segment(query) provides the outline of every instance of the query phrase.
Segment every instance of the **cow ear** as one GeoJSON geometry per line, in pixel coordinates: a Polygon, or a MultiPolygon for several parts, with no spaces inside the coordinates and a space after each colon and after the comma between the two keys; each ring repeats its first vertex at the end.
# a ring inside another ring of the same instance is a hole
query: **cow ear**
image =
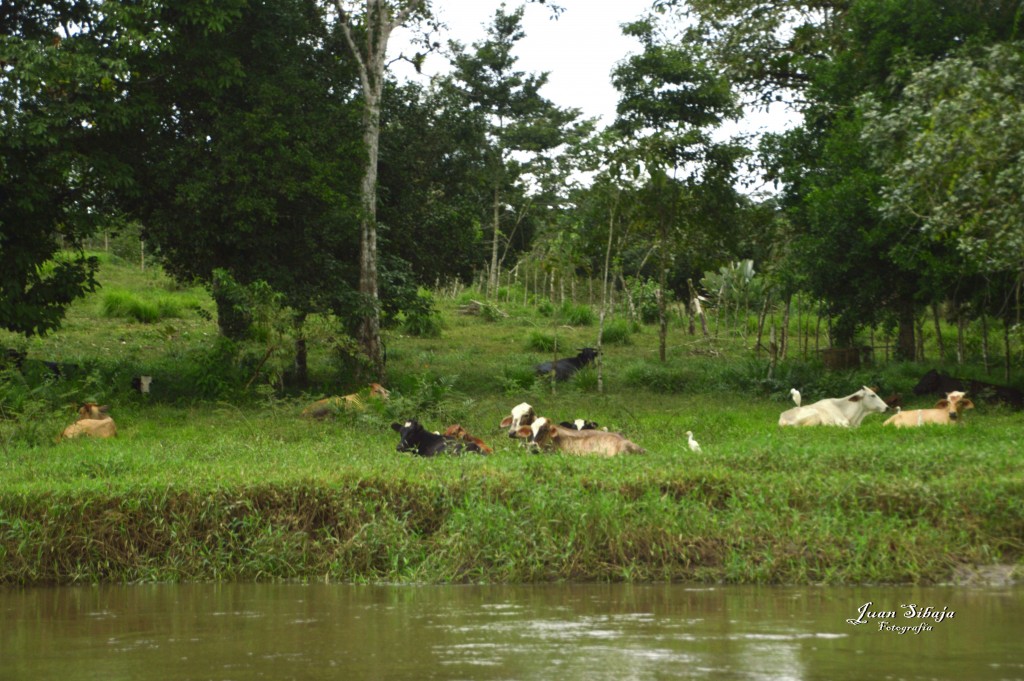
{"type": "Polygon", "coordinates": [[[532,429],[528,426],[521,426],[516,432],[516,436],[519,437],[528,439],[532,434],[532,429]]]}
{"type": "Polygon", "coordinates": [[[947,399],[940,399],[936,404],[936,408],[946,408],[950,405],[947,399]]]}
{"type": "Polygon", "coordinates": [[[862,397],[862,396],[858,394],[853,394],[849,399],[849,401],[853,402],[857,402],[861,401],[862,397]]]}
{"type": "Polygon", "coordinates": [[[402,428],[402,425],[398,423],[392,423],[390,428],[396,432],[400,432],[402,428]]]}
{"type": "Polygon", "coordinates": [[[973,409],[975,406],[971,400],[967,398],[965,398],[961,401],[961,405],[962,403],[964,409],[973,409]]]}
{"type": "Polygon", "coordinates": [[[505,428],[507,428],[511,426],[513,420],[511,416],[510,416],[503,419],[500,424],[500,427],[505,428]]]}

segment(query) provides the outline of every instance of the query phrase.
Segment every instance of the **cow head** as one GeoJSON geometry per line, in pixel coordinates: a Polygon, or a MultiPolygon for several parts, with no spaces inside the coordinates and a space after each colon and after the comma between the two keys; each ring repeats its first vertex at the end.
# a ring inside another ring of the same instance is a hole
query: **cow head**
{"type": "Polygon", "coordinates": [[[389,398],[390,392],[385,388],[378,383],[369,383],[369,386],[370,389],[369,394],[370,397],[375,397],[385,399],[389,398]]]}
{"type": "Polygon", "coordinates": [[[391,423],[391,428],[400,435],[400,440],[396,448],[397,452],[406,452],[416,450],[422,439],[426,429],[414,419],[410,419],[402,424],[396,423],[391,423]]]}
{"type": "Polygon", "coordinates": [[[511,415],[503,419],[500,426],[507,429],[509,437],[517,437],[517,432],[520,427],[529,425],[533,423],[536,416],[535,412],[532,406],[525,402],[517,405],[511,410],[511,415]]]}
{"type": "Polygon", "coordinates": [[[885,401],[881,398],[870,388],[866,386],[861,386],[863,388],[849,398],[851,401],[860,403],[866,411],[871,412],[884,413],[889,408],[885,401]]]}
{"type": "Polygon", "coordinates": [[[589,347],[584,347],[579,350],[577,357],[585,364],[592,362],[598,357],[599,353],[597,349],[589,347]]]}
{"type": "Polygon", "coordinates": [[[958,391],[953,391],[948,393],[946,398],[938,401],[936,408],[943,409],[948,409],[948,414],[951,421],[955,421],[962,422],[959,417],[965,409],[970,409],[974,408],[973,402],[967,398],[964,392],[958,391]]]}
{"type": "Polygon", "coordinates": [[[93,402],[86,402],[78,409],[79,419],[104,419],[108,417],[109,407],[108,405],[99,405],[93,402]]]}

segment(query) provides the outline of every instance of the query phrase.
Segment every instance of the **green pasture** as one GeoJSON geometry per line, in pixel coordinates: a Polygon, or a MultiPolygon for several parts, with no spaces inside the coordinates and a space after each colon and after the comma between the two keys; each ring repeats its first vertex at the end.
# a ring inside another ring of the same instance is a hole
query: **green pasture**
{"type": "Polygon", "coordinates": [[[1024,431],[1021,413],[979,402],[960,428],[883,429],[884,415],[870,415],[860,429],[780,429],[776,423],[795,385],[807,401],[850,393],[864,383],[904,395],[905,407],[928,406],[931,398],[915,399],[909,389],[927,366],[887,364],[845,373],[826,373],[815,360],[788,360],[769,370],[768,359],[751,352],[752,338],[741,330],[717,340],[688,335],[680,320],[670,328],[668,362],[658,362],[656,327],[633,326],[616,316],[626,338],[603,348],[603,393],[594,368],[557,387],[532,376],[533,364],[595,342],[597,319],[569,325],[558,308],[500,303],[489,314],[460,314],[466,297],[438,298],[440,336],[410,336],[398,325],[387,334],[390,401],[322,421],[303,420],[299,411],[312,399],[360,387],[340,371],[328,322],[313,322],[309,335],[313,386],[304,392],[281,385],[272,360],[260,368],[251,360],[281,341],[270,334],[245,347],[225,348],[217,336],[212,304],[201,289],[176,288],[157,270],[142,272],[109,260],[101,273],[105,288],[73,306],[63,330],[43,339],[3,338],[7,346],[24,347],[31,360],[60,361],[76,368],[62,379],[5,369],[0,388],[0,584],[233,579],[314,579],[416,582],[614,580],[780,583],[943,582],[962,566],[1020,563],[1024,543],[1024,431]],[[585,417],[627,435],[648,453],[601,460],[529,452],[509,440],[497,424],[522,400],[557,420],[585,417]],[[411,417],[437,430],[457,421],[495,447],[495,454],[425,459],[396,452],[390,422],[411,417]],[[102,313],[103,292],[111,289],[180,299],[178,316],[146,322],[102,313]],[[120,434],[114,440],[55,441],[62,428],[73,420],[73,405],[87,398],[109,403],[120,434]],[[153,394],[143,397],[128,388],[135,373],[154,374],[153,394]],[[695,454],[686,447],[685,430],[692,430],[703,449],[695,454]]]}

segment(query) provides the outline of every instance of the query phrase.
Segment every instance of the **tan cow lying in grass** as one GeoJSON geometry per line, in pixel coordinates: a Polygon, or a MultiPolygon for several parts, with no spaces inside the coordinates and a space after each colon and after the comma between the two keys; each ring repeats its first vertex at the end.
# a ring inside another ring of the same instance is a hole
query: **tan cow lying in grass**
{"type": "Polygon", "coordinates": [[[965,409],[975,408],[970,399],[966,398],[965,393],[961,391],[948,392],[946,399],[938,401],[935,408],[903,411],[899,412],[884,422],[884,426],[892,425],[896,427],[915,427],[930,424],[949,425],[953,423],[962,424],[962,414],[965,409]]]}
{"type": "Polygon", "coordinates": [[[646,451],[638,445],[632,442],[619,433],[594,430],[578,430],[561,426],[552,422],[547,417],[540,417],[529,426],[521,426],[516,435],[525,439],[543,449],[549,448],[571,454],[582,455],[596,455],[609,457],[624,453],[642,453],[646,451]]]}
{"type": "Polygon", "coordinates": [[[318,400],[303,409],[301,413],[302,417],[322,419],[347,409],[361,409],[365,407],[365,399],[369,398],[380,399],[387,399],[391,393],[378,383],[370,383],[367,390],[343,396],[334,396],[318,400]]]}
{"type": "Polygon", "coordinates": [[[82,405],[79,410],[79,420],[65,428],[61,437],[67,439],[83,436],[106,438],[113,437],[117,434],[115,423],[109,413],[109,406],[88,402],[82,405]]]}

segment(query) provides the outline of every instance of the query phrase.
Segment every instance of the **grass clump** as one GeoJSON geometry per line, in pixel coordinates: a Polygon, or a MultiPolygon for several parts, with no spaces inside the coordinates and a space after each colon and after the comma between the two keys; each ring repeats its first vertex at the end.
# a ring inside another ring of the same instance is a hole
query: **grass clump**
{"type": "Polygon", "coordinates": [[[564,323],[573,326],[591,326],[596,322],[596,317],[591,306],[584,304],[577,304],[567,301],[560,308],[560,316],[564,323]]]}
{"type": "Polygon", "coordinates": [[[188,297],[169,293],[157,294],[145,297],[126,290],[114,289],[103,293],[100,303],[100,314],[107,318],[121,318],[133,320],[141,323],[150,324],[163,320],[183,317],[185,309],[197,309],[201,306],[197,301],[188,297]]]}
{"type": "Polygon", "coordinates": [[[606,322],[603,330],[602,339],[603,343],[614,345],[631,345],[633,341],[632,336],[634,330],[632,325],[628,320],[621,318],[616,318],[606,322]]]}

